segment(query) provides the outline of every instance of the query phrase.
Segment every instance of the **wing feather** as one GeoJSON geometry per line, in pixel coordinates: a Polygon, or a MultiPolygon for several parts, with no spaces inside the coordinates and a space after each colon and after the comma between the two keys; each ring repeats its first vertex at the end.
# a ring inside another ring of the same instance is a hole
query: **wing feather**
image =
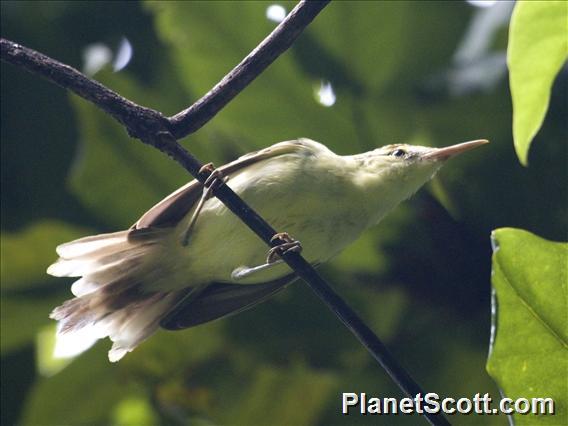
{"type": "Polygon", "coordinates": [[[294,273],[279,279],[262,284],[253,284],[247,285],[219,283],[210,283],[198,296],[179,306],[167,315],[160,323],[161,327],[168,330],[178,330],[191,327],[247,310],[269,298],[297,279],[294,273]]]}
{"type": "MultiPolygon", "coordinates": [[[[162,227],[173,226],[179,222],[191,209],[198,200],[201,194],[202,184],[196,180],[192,180],[162,200],[145,213],[131,228],[138,229],[153,227],[162,227]]],[[[236,160],[219,168],[225,177],[237,172],[250,165],[266,159],[285,154],[296,152],[309,147],[305,139],[281,142],[264,149],[241,156],[236,160]]]]}

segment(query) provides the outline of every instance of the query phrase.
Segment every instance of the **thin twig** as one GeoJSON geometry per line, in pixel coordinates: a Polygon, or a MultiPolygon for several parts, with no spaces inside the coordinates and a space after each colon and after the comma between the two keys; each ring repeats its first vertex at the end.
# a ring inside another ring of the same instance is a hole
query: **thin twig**
{"type": "Polygon", "coordinates": [[[280,55],[289,48],[304,29],[331,0],[323,1],[301,1],[273,31],[252,51],[218,83],[204,96],[185,110],[170,118],[174,135],[178,139],[194,132],[200,128],[206,123],[237,95],[253,80],[259,75],[280,55]]]}
{"type": "MultiPolygon", "coordinates": [[[[103,85],[88,78],[73,68],[38,52],[1,38],[1,59],[40,75],[90,101],[123,124],[131,135],[171,156],[198,180],[204,182],[207,177],[205,173],[199,173],[202,164],[178,143],[176,139],[195,131],[205,124],[282,53],[289,47],[302,31],[329,2],[301,1],[291,13],[265,40],[206,95],[187,109],[171,118],[166,118],[159,112],[136,104],[112,91],[103,85]]],[[[282,257],[286,262],[312,289],[356,336],[382,366],[405,394],[412,398],[419,394],[426,395],[420,387],[396,361],[379,339],[371,330],[300,254],[291,251],[282,257]]],[[[212,191],[216,196],[268,245],[278,245],[278,241],[271,242],[271,238],[276,234],[275,230],[226,185],[222,184],[212,191]]],[[[449,425],[444,416],[425,413],[426,420],[435,425],[449,425]]]]}

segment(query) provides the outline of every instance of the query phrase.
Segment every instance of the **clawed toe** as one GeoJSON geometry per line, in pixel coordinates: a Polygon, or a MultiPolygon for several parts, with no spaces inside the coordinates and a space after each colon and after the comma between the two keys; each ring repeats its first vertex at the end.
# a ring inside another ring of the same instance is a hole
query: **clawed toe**
{"type": "Polygon", "coordinates": [[[199,171],[199,174],[208,174],[207,178],[203,184],[204,188],[204,192],[206,196],[210,196],[211,192],[215,189],[219,187],[222,183],[226,182],[227,179],[220,170],[215,168],[211,162],[202,166],[199,171]]]}
{"type": "Polygon", "coordinates": [[[301,243],[293,238],[286,232],[281,232],[283,233],[278,233],[273,236],[270,241],[273,242],[278,241],[278,240],[283,242],[271,248],[268,252],[266,261],[270,264],[275,262],[279,260],[282,256],[290,252],[295,252],[299,253],[302,249],[301,243]]]}

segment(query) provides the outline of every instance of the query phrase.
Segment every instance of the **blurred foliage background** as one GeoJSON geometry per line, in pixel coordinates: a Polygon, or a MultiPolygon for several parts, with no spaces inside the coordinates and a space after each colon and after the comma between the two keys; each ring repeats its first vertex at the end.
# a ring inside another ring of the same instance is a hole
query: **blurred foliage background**
{"type": "MultiPolygon", "coordinates": [[[[555,241],[566,239],[568,228],[566,206],[566,67],[555,81],[548,115],[530,153],[528,169],[520,166],[514,153],[511,132],[511,104],[504,59],[511,2],[481,8],[473,2],[335,2],[328,6],[292,47],[205,127],[182,142],[203,161],[223,163],[249,151],[301,136],[313,138],[344,155],[395,142],[440,146],[487,137],[493,143],[449,163],[433,182],[320,271],[377,332],[425,390],[456,398],[488,392],[497,400],[500,392],[485,371],[490,331],[490,231],[501,226],[519,227],[555,241]]],[[[419,418],[341,416],[341,392],[360,392],[399,397],[400,392],[356,340],[301,282],[260,306],[230,318],[180,332],[160,332],[115,366],[107,361],[108,340],[72,360],[52,359],[54,324],[47,317],[52,308],[70,296],[69,280],[49,278],[44,271],[55,258],[55,245],[81,236],[129,227],[148,207],[188,180],[186,172],[162,154],[131,139],[118,124],[86,102],[45,81],[2,63],[1,84],[1,219],[2,233],[1,340],[2,424],[337,424],[415,424],[419,418]]],[[[1,2],[1,35],[83,70],[131,100],[172,115],[198,99],[274,28],[280,10],[267,2],[1,2]]],[[[505,416],[471,416],[452,417],[454,424],[507,424],[505,416]]],[[[288,12],[295,4],[278,2],[288,12]]]]}

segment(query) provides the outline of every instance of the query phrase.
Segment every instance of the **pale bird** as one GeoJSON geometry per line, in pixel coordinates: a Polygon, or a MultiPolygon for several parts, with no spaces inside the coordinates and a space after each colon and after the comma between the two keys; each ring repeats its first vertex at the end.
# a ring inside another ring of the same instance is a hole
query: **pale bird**
{"type": "MultiPolygon", "coordinates": [[[[194,179],[158,203],[147,212],[128,230],[82,238],[56,247],[60,258],[46,270],[50,275],[80,277],[70,288],[75,298],[68,300],[51,313],[51,318],[58,320],[58,333],[90,334],[95,338],[109,337],[114,342],[108,358],[114,363],[161,327],[172,330],[187,328],[248,309],[282,289],[296,278],[294,272],[272,251],[267,261],[265,244],[216,198],[203,196],[204,185],[194,179]]],[[[400,202],[408,198],[435,175],[446,159],[486,143],[486,140],[476,140],[442,148],[421,147],[401,144],[385,146],[362,154],[339,156],[320,143],[306,138],[278,143],[265,149],[245,155],[217,170],[215,185],[222,179],[247,203],[276,229],[286,232],[301,241],[302,254],[312,265],[320,265],[336,255],[369,228],[375,225],[400,202]]],[[[295,250],[301,246],[291,239],[285,248],[295,250]]]]}

